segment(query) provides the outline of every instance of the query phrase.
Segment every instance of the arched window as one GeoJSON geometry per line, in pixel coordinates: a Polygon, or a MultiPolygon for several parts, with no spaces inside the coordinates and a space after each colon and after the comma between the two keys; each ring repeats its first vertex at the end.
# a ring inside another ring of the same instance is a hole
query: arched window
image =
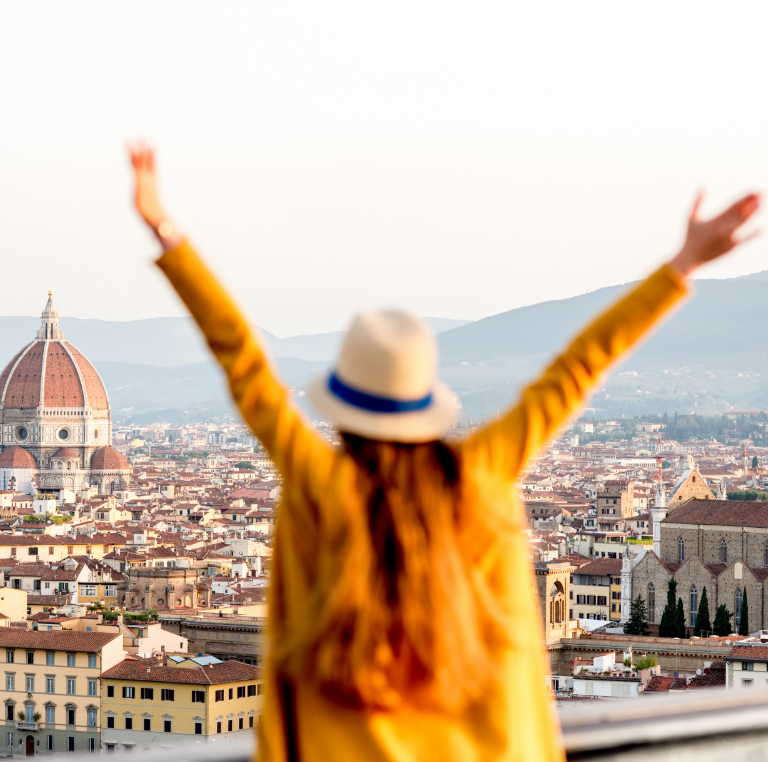
{"type": "Polygon", "coordinates": [[[651,623],[655,622],[655,589],[653,583],[650,583],[648,587],[648,621],[651,623]]]}
{"type": "Polygon", "coordinates": [[[721,563],[726,564],[727,562],[727,544],[724,538],[720,542],[721,554],[721,563]]]}
{"type": "Polygon", "coordinates": [[[738,631],[741,622],[742,600],[742,590],[737,587],[735,594],[735,605],[734,628],[738,631]]]}
{"type": "Polygon", "coordinates": [[[685,554],[684,541],[682,537],[679,537],[678,542],[678,560],[681,562],[685,560],[685,554]]]}
{"type": "Polygon", "coordinates": [[[690,592],[690,618],[691,626],[694,627],[696,626],[697,613],[698,607],[698,595],[696,587],[692,585],[690,592]]]}

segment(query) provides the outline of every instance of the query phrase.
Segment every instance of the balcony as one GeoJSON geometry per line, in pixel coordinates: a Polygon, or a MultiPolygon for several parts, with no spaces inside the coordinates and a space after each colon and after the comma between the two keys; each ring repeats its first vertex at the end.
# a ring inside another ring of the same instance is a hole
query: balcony
{"type": "Polygon", "coordinates": [[[29,722],[16,720],[15,725],[18,730],[35,731],[40,730],[44,728],[44,723],[40,722],[35,722],[31,721],[29,722]]]}
{"type": "Polygon", "coordinates": [[[560,704],[558,710],[568,760],[600,760],[604,762],[633,761],[642,758],[644,762],[669,762],[676,760],[747,762],[765,759],[764,752],[768,742],[768,690],[756,689],[750,690],[711,689],[664,696],[643,696],[637,699],[597,700],[560,704]]]}

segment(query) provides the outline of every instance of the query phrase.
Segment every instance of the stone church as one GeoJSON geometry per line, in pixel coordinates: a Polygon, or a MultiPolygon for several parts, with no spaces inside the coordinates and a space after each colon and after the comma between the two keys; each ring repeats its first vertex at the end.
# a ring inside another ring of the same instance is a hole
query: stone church
{"type": "Polygon", "coordinates": [[[665,606],[668,583],[673,576],[677,583],[677,596],[683,600],[687,627],[695,626],[698,607],[703,590],[707,589],[711,623],[718,605],[724,604],[733,615],[732,626],[734,632],[738,630],[741,619],[742,593],[746,588],[749,607],[749,632],[768,628],[768,593],[765,582],[768,577],[768,503],[726,500],[724,484],[720,484],[716,498],[694,467],[679,479],[668,500],[662,490],[657,492],[653,514],[653,548],[632,559],[624,556],[622,570],[622,621],[628,618],[630,601],[639,595],[645,600],[649,623],[659,624],[665,606]]]}
{"type": "Polygon", "coordinates": [[[49,292],[40,327],[32,341],[20,349],[0,373],[0,489],[33,494],[40,491],[59,493],[64,489],[73,492],[93,485],[104,493],[127,487],[130,480],[130,466],[125,457],[111,446],[112,430],[110,403],[105,387],[97,371],[84,355],[65,339],[63,330],[59,326],[59,316],[49,292]]]}

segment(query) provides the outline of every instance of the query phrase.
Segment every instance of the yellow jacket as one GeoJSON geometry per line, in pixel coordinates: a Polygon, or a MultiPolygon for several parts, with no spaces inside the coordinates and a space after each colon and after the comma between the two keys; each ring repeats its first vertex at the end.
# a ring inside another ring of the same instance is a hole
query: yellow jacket
{"type": "MultiPolygon", "coordinates": [[[[506,604],[515,625],[508,650],[501,662],[502,680],[481,702],[457,718],[405,708],[383,713],[342,709],[322,698],[310,684],[297,686],[295,715],[301,762],[410,762],[416,760],[487,762],[493,760],[558,761],[564,759],[554,708],[548,698],[544,676],[550,673],[542,644],[540,610],[532,592],[534,585],[523,528],[522,510],[513,490],[517,477],[529,459],[578,408],[603,371],[642,337],[687,291],[684,281],[666,265],[633,289],[591,325],[522,394],[519,402],[505,415],[455,446],[465,473],[472,473],[486,507],[502,507],[512,518],[506,553],[483,571],[491,587],[506,604]]],[[[318,539],[318,513],[333,502],[338,459],[352,460],[324,443],[295,409],[264,354],[260,341],[224,290],[187,242],[162,255],[158,263],[190,310],[227,375],[232,394],[249,426],[267,449],[283,476],[284,491],[276,528],[270,592],[269,633],[273,640],[295,625],[290,616],[311,591],[318,555],[325,551],[318,539]]],[[[285,761],[284,731],[275,681],[267,662],[265,710],[260,726],[260,760],[285,761]]]]}

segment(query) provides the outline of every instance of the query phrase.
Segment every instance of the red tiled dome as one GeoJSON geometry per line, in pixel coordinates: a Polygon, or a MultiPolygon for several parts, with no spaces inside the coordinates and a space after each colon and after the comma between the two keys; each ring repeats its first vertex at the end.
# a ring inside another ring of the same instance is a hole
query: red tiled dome
{"type": "Polygon", "coordinates": [[[71,449],[66,447],[64,447],[57,450],[54,454],[49,457],[54,458],[63,458],[76,459],[80,457],[78,454],[71,449]]]}
{"type": "Polygon", "coordinates": [[[62,339],[33,341],[12,359],[0,375],[0,398],[4,409],[37,408],[42,398],[42,406],[48,408],[81,408],[87,406],[94,410],[109,410],[108,397],[102,381],[90,362],[70,343],[62,339]]]}
{"type": "Polygon", "coordinates": [[[23,468],[36,469],[37,465],[33,456],[27,451],[16,445],[5,450],[0,456],[0,468],[23,468]]]}
{"type": "Polygon", "coordinates": [[[91,470],[130,470],[130,465],[124,455],[112,447],[104,447],[95,451],[92,456],[90,466],[91,470]]]}

